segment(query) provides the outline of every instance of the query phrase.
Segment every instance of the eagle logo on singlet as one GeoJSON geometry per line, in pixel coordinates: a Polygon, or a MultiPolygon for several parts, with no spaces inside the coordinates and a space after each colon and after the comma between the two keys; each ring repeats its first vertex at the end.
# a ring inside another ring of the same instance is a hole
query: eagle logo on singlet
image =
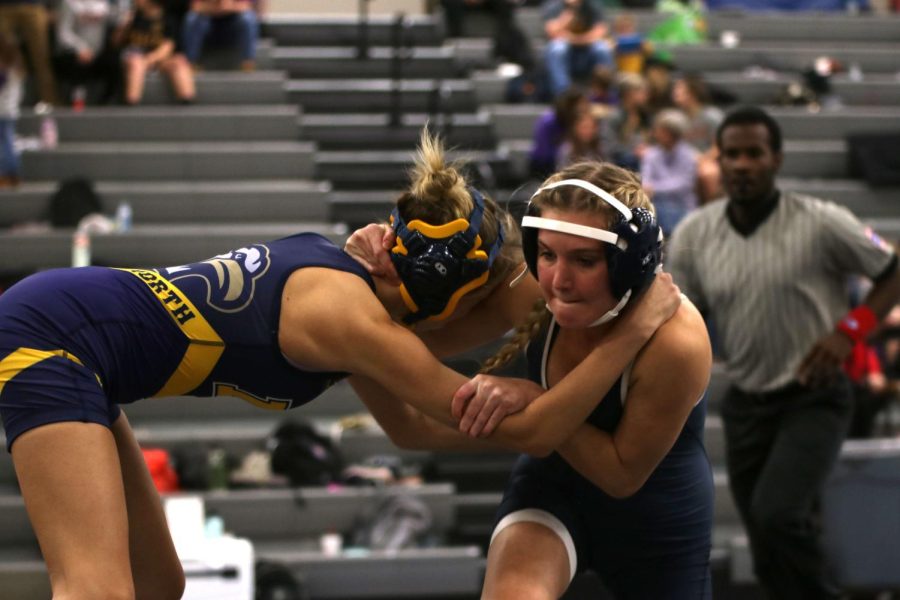
{"type": "Polygon", "coordinates": [[[224,254],[218,255],[203,262],[163,269],[163,273],[170,281],[174,282],[191,277],[199,277],[207,283],[207,304],[212,308],[225,312],[236,312],[242,310],[252,301],[255,291],[256,281],[268,271],[270,264],[269,249],[265,245],[256,244],[236,249],[224,254]]]}

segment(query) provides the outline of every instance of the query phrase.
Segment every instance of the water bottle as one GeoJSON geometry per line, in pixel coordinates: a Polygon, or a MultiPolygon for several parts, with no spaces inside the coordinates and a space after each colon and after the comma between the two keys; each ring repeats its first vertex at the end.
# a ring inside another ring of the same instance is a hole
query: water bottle
{"type": "Polygon", "coordinates": [[[216,447],[209,450],[207,457],[208,463],[209,485],[209,489],[214,490],[228,489],[228,484],[229,476],[226,451],[222,448],[216,447]]]}
{"type": "Polygon", "coordinates": [[[85,109],[87,91],[84,85],[77,85],[72,92],[72,108],[74,112],[81,112],[85,109]]]}
{"type": "Polygon", "coordinates": [[[35,113],[40,116],[40,132],[41,144],[44,149],[53,149],[57,147],[58,143],[58,131],[56,122],[52,112],[52,107],[49,103],[39,102],[35,107],[35,113]]]}
{"type": "Polygon", "coordinates": [[[123,199],[118,205],[115,217],[116,230],[119,232],[126,232],[131,230],[132,224],[132,208],[129,202],[123,199]]]}
{"type": "Polygon", "coordinates": [[[71,262],[73,267],[83,267],[90,266],[91,262],[91,257],[90,236],[86,231],[79,229],[73,235],[71,262]]]}

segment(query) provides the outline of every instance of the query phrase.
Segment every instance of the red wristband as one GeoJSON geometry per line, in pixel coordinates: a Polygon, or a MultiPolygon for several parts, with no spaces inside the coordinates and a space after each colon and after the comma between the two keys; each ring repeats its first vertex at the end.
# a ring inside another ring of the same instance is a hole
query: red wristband
{"type": "Polygon", "coordinates": [[[872,309],[866,305],[862,304],[850,311],[838,324],[837,329],[845,334],[855,342],[860,342],[865,340],[871,332],[878,324],[878,319],[872,309]]]}

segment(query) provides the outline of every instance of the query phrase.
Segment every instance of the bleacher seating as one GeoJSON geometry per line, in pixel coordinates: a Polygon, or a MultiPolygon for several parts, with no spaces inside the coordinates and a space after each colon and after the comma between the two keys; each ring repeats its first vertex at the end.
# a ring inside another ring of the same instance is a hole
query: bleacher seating
{"type": "MultiPolygon", "coordinates": [[[[94,263],[124,266],[176,264],[208,256],[242,243],[313,229],[341,242],[350,226],[386,217],[393,198],[404,182],[413,147],[426,120],[443,131],[455,153],[483,164],[499,196],[522,180],[533,120],[545,106],[504,104],[505,78],[489,69],[489,25],[474,23],[472,39],[445,40],[439,16],[410,16],[398,30],[392,16],[373,15],[365,28],[366,58],[361,58],[360,28],[354,16],[272,15],[265,24],[260,70],[251,74],[209,69],[197,74],[198,102],[192,107],[170,106],[165,83],[151,74],[142,107],[89,107],[82,114],[58,109],[59,148],[24,154],[25,185],[1,196],[0,227],[43,218],[47,198],[63,176],[86,175],[95,180],[108,215],[124,199],[133,206],[135,227],[129,232],[92,237],[94,263]],[[400,32],[400,50],[391,50],[400,32]]],[[[305,580],[312,598],[467,598],[477,595],[495,508],[514,457],[510,454],[438,454],[396,450],[380,430],[345,430],[337,442],[347,460],[356,461],[375,454],[393,454],[427,466],[429,483],[419,487],[217,491],[203,494],[208,506],[223,516],[227,529],[253,540],[259,556],[281,560],[305,580]],[[441,547],[326,558],[318,548],[317,536],[330,528],[347,532],[361,511],[386,494],[412,493],[432,508],[441,547]]],[[[742,101],[770,105],[784,86],[821,53],[862,69],[861,81],[839,73],[833,84],[843,106],[815,113],[800,107],[771,107],[786,133],[786,161],[780,185],[840,201],[892,239],[900,238],[896,189],[873,188],[848,176],[845,136],[851,132],[900,129],[900,19],[891,16],[710,14],[708,45],[673,49],[673,60],[684,69],[702,70],[709,81],[735,94],[742,101]],[[717,46],[722,31],[738,31],[741,45],[730,51],[717,46]]],[[[173,449],[198,442],[239,454],[260,447],[285,414],[262,411],[232,399],[164,398],[125,407],[142,444],[173,449]]],[[[713,560],[717,598],[755,598],[747,544],[729,492],[724,467],[724,440],[717,406],[728,380],[717,364],[711,382],[705,443],[715,472],[716,502],[713,560]]],[[[46,574],[17,489],[9,455],[0,455],[0,597],[31,598],[47,596],[46,574]]],[[[0,233],[0,272],[65,266],[71,262],[72,230],[0,233]]],[[[325,434],[334,434],[338,418],[364,409],[343,382],[298,412],[325,434]]],[[[516,17],[536,47],[542,43],[538,10],[522,7],[516,17]]],[[[606,597],[589,583],[574,586],[566,600],[606,597]]],[[[38,117],[26,109],[19,125],[24,136],[37,135],[38,117]]],[[[645,30],[661,16],[639,11],[639,26],[645,30]]]]}

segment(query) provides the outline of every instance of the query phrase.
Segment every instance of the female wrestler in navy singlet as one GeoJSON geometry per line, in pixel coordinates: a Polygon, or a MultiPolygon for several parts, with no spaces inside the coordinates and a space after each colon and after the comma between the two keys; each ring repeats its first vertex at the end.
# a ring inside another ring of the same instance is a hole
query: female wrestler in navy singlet
{"type": "MultiPolygon", "coordinates": [[[[497,336],[525,316],[538,292],[533,279],[512,290],[508,285],[520,265],[514,226],[494,202],[469,187],[455,169],[442,169],[438,185],[424,157],[438,145],[426,135],[412,188],[401,195],[392,219],[400,238],[394,253],[402,285],[368,275],[351,257],[319,236],[307,234],[246,246],[194,264],[148,269],[81,268],[48,271],[27,278],[0,296],[0,414],[27,510],[41,547],[55,599],[179,598],[185,582],[158,497],[121,404],[162,395],[231,395],[270,409],[294,408],[312,399],[337,379],[349,375],[360,386],[387,390],[392,401],[373,403],[373,412],[392,436],[403,435],[393,426],[410,417],[447,435],[418,441],[418,445],[449,445],[465,437],[456,433],[450,398],[467,379],[443,366],[434,356],[464,350],[497,336]]],[[[556,445],[582,422],[595,402],[560,403],[552,390],[527,405],[489,403],[470,417],[492,432],[491,440],[526,452],[556,445]],[[550,423],[554,428],[536,436],[537,424],[550,423]]],[[[671,280],[657,284],[655,301],[645,303],[605,348],[623,357],[610,363],[597,357],[596,371],[609,373],[609,383],[680,303],[671,280]]]]}
{"type": "MultiPolygon", "coordinates": [[[[705,413],[704,392],[710,376],[711,350],[704,323],[695,308],[687,302],[661,327],[612,385],[587,367],[585,361],[651,280],[660,260],[660,234],[637,177],[612,165],[581,163],[550,177],[533,196],[523,223],[523,248],[527,264],[539,282],[547,309],[522,326],[523,335],[501,350],[489,367],[517,351],[530,339],[526,353],[535,395],[546,389],[564,391],[572,403],[588,397],[599,403],[583,425],[548,456],[521,456],[508,482],[490,546],[483,599],[559,599],[577,571],[593,569],[616,598],[689,600],[711,598],[709,563],[713,499],[712,474],[702,441],[705,413]]],[[[455,403],[523,393],[520,384],[481,374],[458,391],[455,403]]]]}

